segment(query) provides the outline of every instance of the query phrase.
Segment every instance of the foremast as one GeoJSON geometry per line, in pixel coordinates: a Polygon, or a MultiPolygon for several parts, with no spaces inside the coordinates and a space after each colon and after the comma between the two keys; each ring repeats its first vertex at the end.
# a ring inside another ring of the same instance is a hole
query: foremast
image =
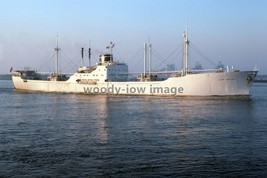
{"type": "Polygon", "coordinates": [[[59,52],[61,49],[59,48],[58,41],[58,35],[57,37],[57,43],[55,48],[54,49],[56,53],[55,65],[55,69],[54,73],[50,74],[47,78],[49,79],[47,80],[54,81],[66,81],[68,79],[65,75],[61,74],[60,75],[59,68],[59,52]]]}

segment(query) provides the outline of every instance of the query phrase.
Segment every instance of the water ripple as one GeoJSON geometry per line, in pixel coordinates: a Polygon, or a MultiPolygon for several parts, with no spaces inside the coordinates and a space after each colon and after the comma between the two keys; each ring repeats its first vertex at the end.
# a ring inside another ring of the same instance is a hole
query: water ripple
{"type": "Polygon", "coordinates": [[[267,172],[267,130],[266,109],[267,103],[266,84],[260,84],[254,86],[250,97],[202,97],[196,98],[184,97],[180,98],[164,97],[149,97],[127,96],[85,95],[19,92],[7,87],[1,88],[0,119],[0,177],[168,177],[264,177],[267,172]]]}

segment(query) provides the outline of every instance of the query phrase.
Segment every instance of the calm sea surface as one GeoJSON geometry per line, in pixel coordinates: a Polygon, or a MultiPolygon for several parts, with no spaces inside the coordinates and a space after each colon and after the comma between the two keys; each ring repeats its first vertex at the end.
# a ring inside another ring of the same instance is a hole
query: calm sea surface
{"type": "Polygon", "coordinates": [[[153,97],[90,95],[21,92],[14,90],[11,81],[0,81],[0,177],[163,177],[167,176],[174,177],[257,177],[263,177],[267,175],[267,84],[255,84],[252,89],[250,97],[234,97],[230,98],[218,97],[153,97]]]}

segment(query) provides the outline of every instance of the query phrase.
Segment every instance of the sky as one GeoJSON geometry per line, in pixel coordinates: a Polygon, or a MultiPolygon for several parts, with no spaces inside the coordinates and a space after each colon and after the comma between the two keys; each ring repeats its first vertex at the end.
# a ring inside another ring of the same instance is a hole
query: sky
{"type": "MultiPolygon", "coordinates": [[[[55,71],[55,49],[57,42],[60,48],[60,71],[65,72],[75,72],[81,63],[81,47],[92,49],[92,64],[97,64],[99,54],[108,53],[106,46],[112,41],[115,45],[113,52],[115,58],[128,64],[130,71],[141,71],[143,67],[143,49],[144,43],[152,43],[152,70],[159,70],[165,68],[167,64],[175,64],[176,68],[180,70],[182,63],[182,42],[184,29],[188,28],[188,36],[191,43],[190,52],[190,65],[193,69],[197,61],[205,68],[214,68],[219,60],[226,66],[232,66],[240,70],[252,70],[256,65],[259,70],[259,74],[267,74],[267,0],[0,0],[0,74],[9,73],[11,67],[15,69],[22,69],[26,67],[40,71],[55,71]]],[[[84,64],[88,65],[87,53],[84,64]]]]}

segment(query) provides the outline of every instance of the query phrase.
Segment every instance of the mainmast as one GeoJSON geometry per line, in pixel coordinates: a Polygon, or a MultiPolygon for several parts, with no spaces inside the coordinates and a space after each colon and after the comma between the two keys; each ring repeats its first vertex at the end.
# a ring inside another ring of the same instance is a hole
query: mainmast
{"type": "Polygon", "coordinates": [[[152,44],[150,44],[144,43],[144,76],[146,75],[147,69],[148,67],[148,73],[150,76],[151,71],[151,67],[152,51],[152,44]]]}
{"type": "Polygon", "coordinates": [[[58,35],[57,38],[57,43],[56,48],[53,49],[56,51],[56,74],[60,73],[59,72],[59,52],[60,48],[58,46],[58,35]]]}
{"type": "Polygon", "coordinates": [[[146,74],[146,70],[147,56],[147,43],[144,43],[144,77],[146,74]]]}
{"type": "Polygon", "coordinates": [[[151,67],[152,53],[152,44],[149,44],[149,48],[148,59],[148,65],[149,69],[148,70],[150,76],[151,71],[151,67]]]}
{"type": "Polygon", "coordinates": [[[183,35],[184,39],[183,46],[184,44],[183,55],[183,69],[184,75],[186,75],[189,69],[189,64],[188,66],[189,62],[189,50],[188,48],[189,44],[188,35],[188,31],[186,27],[186,30],[183,35]]]}

